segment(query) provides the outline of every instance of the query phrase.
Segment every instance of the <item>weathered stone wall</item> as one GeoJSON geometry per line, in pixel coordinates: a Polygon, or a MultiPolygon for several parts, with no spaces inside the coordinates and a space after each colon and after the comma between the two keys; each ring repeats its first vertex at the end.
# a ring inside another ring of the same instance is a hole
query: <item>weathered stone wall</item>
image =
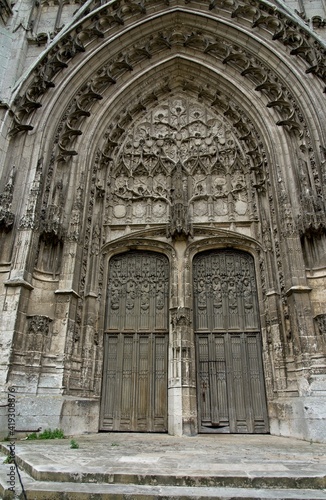
{"type": "Polygon", "coordinates": [[[314,40],[312,29],[324,36],[322,3],[305,3],[305,12],[292,2],[271,6],[197,1],[156,2],[109,4],[40,2],[37,6],[22,2],[4,17],[1,56],[4,68],[1,86],[0,280],[1,340],[1,384],[17,386],[20,407],[17,428],[64,427],[67,432],[97,431],[100,410],[108,271],[111,256],[129,249],[157,251],[167,255],[170,264],[169,433],[190,434],[198,431],[193,304],[192,259],[201,251],[230,247],[250,253],[254,259],[257,281],[264,370],[271,433],[324,441],[326,398],[324,387],[325,367],[325,217],[324,44],[314,40]]]}

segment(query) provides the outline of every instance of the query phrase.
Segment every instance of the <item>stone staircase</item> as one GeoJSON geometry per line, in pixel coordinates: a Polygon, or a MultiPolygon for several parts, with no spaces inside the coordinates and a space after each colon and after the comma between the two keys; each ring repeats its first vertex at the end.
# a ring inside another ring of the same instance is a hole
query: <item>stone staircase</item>
{"type": "MultiPolygon", "coordinates": [[[[113,499],[117,500],[216,499],[224,500],[247,499],[267,499],[326,500],[326,445],[313,444],[269,436],[261,437],[238,436],[238,441],[231,436],[210,440],[206,437],[184,438],[175,438],[165,435],[109,435],[80,436],[80,449],[71,451],[68,440],[49,442],[17,442],[16,460],[19,472],[15,471],[15,494],[9,490],[8,474],[12,465],[3,463],[0,467],[0,499],[55,500],[100,500],[113,499]],[[24,492],[18,479],[20,475],[24,492]]],[[[0,447],[4,459],[9,448],[4,442],[0,447]]]]}

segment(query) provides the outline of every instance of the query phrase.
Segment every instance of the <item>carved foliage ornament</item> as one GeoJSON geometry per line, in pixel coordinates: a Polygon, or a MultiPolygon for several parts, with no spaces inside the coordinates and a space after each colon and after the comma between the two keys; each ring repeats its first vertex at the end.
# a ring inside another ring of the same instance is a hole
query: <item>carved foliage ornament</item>
{"type": "MultiPolygon", "coordinates": [[[[104,92],[119,79],[122,74],[133,69],[135,65],[145,58],[144,51],[151,55],[179,44],[181,35],[185,51],[188,47],[202,51],[210,57],[221,60],[225,64],[231,65],[253,84],[256,91],[262,93],[267,99],[266,107],[276,109],[279,119],[275,122],[279,126],[283,126],[302,135],[302,124],[303,118],[295,99],[285,84],[256,58],[248,52],[219,38],[213,38],[205,35],[178,29],[164,33],[159,33],[146,40],[141,45],[127,48],[124,54],[120,54],[98,70],[94,77],[81,88],[69,106],[57,134],[57,140],[59,152],[56,159],[67,161],[73,156],[78,155],[73,146],[78,136],[82,134],[82,124],[85,119],[90,116],[91,109],[95,102],[102,99],[104,92]]],[[[224,104],[224,114],[231,114],[232,112],[228,104],[224,104]]],[[[138,111],[141,106],[147,106],[141,100],[137,105],[138,111]]],[[[132,117],[126,114],[124,118],[126,122],[131,121],[132,117]]],[[[214,103],[221,103],[217,95],[214,103]]],[[[244,130],[244,135],[248,132],[244,130]]]]}
{"type": "Polygon", "coordinates": [[[35,316],[29,316],[28,319],[29,319],[28,326],[28,333],[38,335],[36,334],[41,334],[45,336],[49,335],[49,328],[50,324],[53,320],[47,316],[33,315],[35,316]]]}
{"type": "MultiPolygon", "coordinates": [[[[202,10],[209,10],[212,14],[216,13],[220,16],[228,12],[233,19],[241,18],[251,21],[253,28],[263,29],[272,35],[272,39],[280,41],[285,45],[291,47],[291,54],[301,57],[308,65],[306,72],[315,74],[324,81],[326,76],[325,69],[325,51],[318,41],[305,32],[302,27],[274,6],[266,5],[259,1],[213,0],[202,0],[201,5],[202,10]]],[[[140,2],[122,1],[116,6],[101,8],[101,2],[94,2],[90,10],[97,10],[97,18],[90,27],[79,29],[79,40],[85,37],[85,41],[97,37],[103,37],[105,32],[114,24],[122,24],[125,18],[131,15],[142,15],[149,14],[153,4],[157,7],[157,0],[144,0],[140,2]]],[[[162,5],[170,6],[169,0],[161,1],[162,5]]],[[[191,0],[184,0],[185,5],[191,0]]]]}
{"type": "Polygon", "coordinates": [[[315,317],[315,320],[317,324],[320,335],[324,336],[326,340],[326,314],[320,314],[315,317]]]}

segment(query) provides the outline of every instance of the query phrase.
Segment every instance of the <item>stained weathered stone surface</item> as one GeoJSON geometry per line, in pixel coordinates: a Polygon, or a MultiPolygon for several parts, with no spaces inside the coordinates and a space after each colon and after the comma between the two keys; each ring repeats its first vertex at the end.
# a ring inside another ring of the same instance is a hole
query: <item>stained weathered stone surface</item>
{"type": "MultiPolygon", "coordinates": [[[[217,436],[177,437],[165,435],[118,433],[108,433],[76,437],[80,449],[70,449],[69,439],[43,442],[17,442],[17,463],[26,470],[22,473],[24,489],[31,498],[60,498],[64,491],[71,498],[113,498],[122,498],[127,495],[133,498],[194,498],[299,499],[325,499],[325,445],[292,439],[269,436],[233,436],[229,435],[217,436]]],[[[5,485],[3,473],[7,466],[2,465],[0,475],[1,487],[5,485]]],[[[20,491],[18,484],[16,492],[20,491]]]]}
{"type": "MultiPolygon", "coordinates": [[[[264,432],[325,442],[326,402],[325,375],[326,254],[325,37],[325,7],[322,2],[167,0],[50,3],[18,1],[13,8],[6,0],[1,3],[0,90],[0,362],[1,403],[6,404],[8,387],[15,387],[17,428],[62,427],[68,432],[84,432],[105,429],[149,431],[163,429],[174,435],[193,435],[199,432],[264,432]],[[151,257],[166,262],[164,279],[153,269],[151,257]],[[200,255],[210,256],[201,271],[195,267],[200,255]]],[[[7,406],[0,406],[1,434],[7,435],[7,406]]]]}

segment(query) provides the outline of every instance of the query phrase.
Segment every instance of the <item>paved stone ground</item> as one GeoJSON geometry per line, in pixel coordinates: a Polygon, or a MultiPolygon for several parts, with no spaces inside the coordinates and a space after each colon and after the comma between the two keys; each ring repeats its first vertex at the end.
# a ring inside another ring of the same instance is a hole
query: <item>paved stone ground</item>
{"type": "MultiPolygon", "coordinates": [[[[70,439],[38,441],[16,441],[17,462],[24,470],[22,478],[30,499],[83,498],[143,498],[257,498],[326,499],[326,445],[266,435],[199,435],[195,437],[177,437],[161,434],[102,433],[75,437],[80,449],[70,449],[70,439]]],[[[2,496],[6,497],[4,484],[7,465],[3,465],[0,480],[3,486],[2,496]]],[[[1,444],[4,453],[6,443],[1,444]]]]}

